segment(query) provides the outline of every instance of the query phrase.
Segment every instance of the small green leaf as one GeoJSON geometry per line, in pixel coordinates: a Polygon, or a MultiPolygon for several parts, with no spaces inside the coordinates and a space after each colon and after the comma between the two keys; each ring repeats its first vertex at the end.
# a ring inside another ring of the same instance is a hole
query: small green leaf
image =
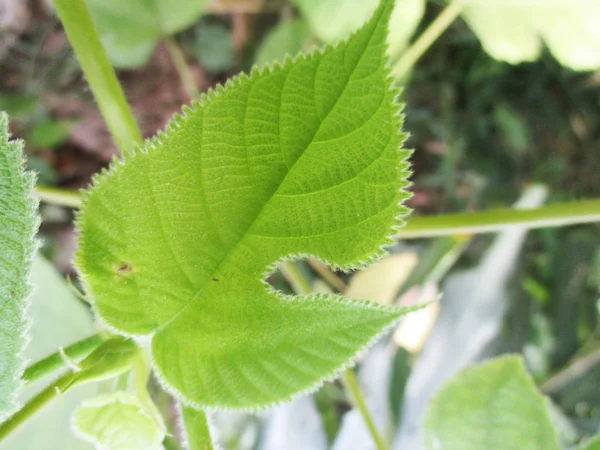
{"type": "Polygon", "coordinates": [[[285,20],[276,25],[267,35],[262,42],[255,59],[255,64],[262,65],[270,63],[276,60],[283,61],[285,55],[294,56],[302,50],[309,36],[309,31],[305,22],[300,20],[285,20]]]}
{"type": "MultiPolygon", "coordinates": [[[[570,0],[560,0],[549,2],[541,2],[535,5],[523,5],[518,2],[495,1],[481,2],[467,2],[462,16],[480,40],[484,48],[492,57],[514,64],[538,60],[544,42],[556,59],[563,65],[581,71],[600,69],[600,35],[597,31],[600,26],[600,5],[592,2],[581,2],[570,0]]],[[[462,3],[466,0],[454,0],[462,3]]]]}
{"type": "Polygon", "coordinates": [[[263,280],[277,261],[296,255],[310,255],[344,269],[358,268],[384,253],[381,247],[390,243],[404,209],[408,151],[399,149],[405,136],[400,133],[401,119],[387,64],[385,39],[393,1],[384,1],[371,20],[347,42],[273,68],[255,69],[217,89],[170,124],[166,132],[95,179],[93,188],[85,196],[78,222],[80,237],[76,263],[99,316],[114,329],[130,335],[151,335],[154,368],[167,388],[197,408],[263,408],[315,388],[353,362],[355,356],[407,311],[328,295],[284,296],[268,288],[263,280]]]}
{"type": "Polygon", "coordinates": [[[75,412],[72,422],[75,433],[83,439],[103,449],[110,450],[162,450],[162,442],[165,437],[164,428],[155,419],[152,414],[145,411],[144,406],[134,395],[123,392],[117,392],[84,401],[75,412]]]}
{"type": "Polygon", "coordinates": [[[25,172],[21,141],[9,141],[8,120],[6,114],[0,112],[0,422],[16,409],[16,393],[22,385],[20,378],[24,367],[23,354],[28,326],[26,310],[31,292],[29,280],[32,262],[37,248],[35,237],[39,222],[37,211],[38,202],[31,197],[36,177],[30,172],[25,172]]]}
{"type": "Polygon", "coordinates": [[[133,340],[120,337],[114,337],[104,342],[88,355],[79,365],[79,370],[74,376],[71,381],[66,387],[68,389],[78,385],[113,378],[131,369],[133,360],[137,355],[139,350],[133,340]]]}
{"type": "MultiPolygon", "coordinates": [[[[347,0],[292,0],[306,19],[313,33],[322,41],[328,43],[333,43],[343,38],[360,27],[364,21],[374,10],[378,6],[379,0],[363,0],[359,1],[347,0]]],[[[396,5],[390,19],[390,27],[388,39],[390,55],[395,57],[405,48],[421,20],[425,10],[425,0],[395,0],[396,5]]]]}
{"type": "Polygon", "coordinates": [[[181,409],[182,420],[185,430],[185,438],[188,450],[213,450],[213,446],[207,417],[205,412],[197,410],[182,404],[181,409]]]}
{"type": "Polygon", "coordinates": [[[86,0],[87,4],[104,47],[114,65],[121,68],[134,68],[143,65],[147,62],[157,43],[162,37],[174,34],[192,25],[203,13],[208,0],[86,0]]]}
{"type": "Polygon", "coordinates": [[[546,401],[537,391],[534,383],[524,367],[520,358],[513,356],[499,358],[465,370],[444,386],[431,402],[424,423],[427,449],[438,450],[479,450],[483,449],[506,450],[556,450],[560,448],[546,408],[546,401]]]}
{"type": "Polygon", "coordinates": [[[197,28],[193,48],[194,54],[197,59],[208,72],[217,73],[230,70],[235,65],[235,57],[233,40],[231,31],[222,24],[213,24],[207,23],[197,28]]]}
{"type": "Polygon", "coordinates": [[[581,443],[579,447],[579,450],[600,450],[600,436],[595,436],[581,443]]]}

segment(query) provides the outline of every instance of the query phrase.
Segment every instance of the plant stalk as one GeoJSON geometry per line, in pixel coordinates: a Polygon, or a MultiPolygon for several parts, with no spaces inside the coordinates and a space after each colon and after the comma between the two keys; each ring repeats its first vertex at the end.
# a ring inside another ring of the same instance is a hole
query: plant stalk
{"type": "Polygon", "coordinates": [[[174,66],[179,76],[183,86],[190,100],[198,99],[200,97],[200,93],[197,87],[194,76],[189,67],[186,61],[184,53],[176,41],[171,37],[167,37],[163,40],[168,51],[174,66]]]}
{"type": "Polygon", "coordinates": [[[376,446],[377,450],[386,450],[386,445],[376,426],[368,409],[355,375],[352,369],[347,369],[343,374],[342,378],[347,391],[349,392],[355,406],[361,415],[376,446]]]}
{"type": "Polygon", "coordinates": [[[530,229],[556,227],[579,224],[600,222],[600,199],[575,202],[559,203],[537,208],[519,210],[510,208],[471,213],[452,214],[410,218],[397,236],[400,239],[406,239],[425,238],[438,236],[461,235],[500,232],[512,228],[521,228],[530,229]]]}
{"type": "Polygon", "coordinates": [[[73,48],[85,76],[97,102],[98,106],[118,149],[123,153],[143,144],[142,137],[113,69],[103,48],[91,17],[83,0],[54,0],[54,4],[67,36],[73,48]]]}
{"type": "MultiPolygon", "coordinates": [[[[600,200],[585,200],[581,201],[558,203],[542,207],[522,210],[507,208],[470,213],[444,214],[420,217],[412,216],[407,219],[405,225],[396,237],[400,239],[408,239],[425,238],[441,236],[466,235],[501,232],[507,229],[517,227],[527,229],[547,228],[590,223],[600,222],[600,200]]],[[[80,198],[78,193],[71,191],[42,187],[37,187],[35,194],[41,201],[74,208],[80,207],[80,198]]],[[[282,271],[299,269],[290,267],[289,262],[283,262],[282,271]]]]}
{"type": "Polygon", "coordinates": [[[53,399],[62,393],[62,389],[68,385],[74,373],[70,371],[66,374],[44,389],[29,401],[25,405],[25,406],[4,422],[0,424],[0,443],[8,436],[26,422],[53,399]]]}
{"type": "Polygon", "coordinates": [[[81,200],[78,192],[71,191],[39,185],[35,189],[33,195],[43,202],[60,206],[77,209],[81,206],[81,200]]]}
{"type": "Polygon", "coordinates": [[[392,68],[392,75],[398,80],[403,80],[422,56],[454,21],[462,11],[464,7],[460,2],[452,1],[436,18],[411,46],[406,50],[398,61],[392,68]]]}
{"type": "Polygon", "coordinates": [[[103,342],[102,338],[96,334],[64,348],[62,352],[59,351],[30,365],[24,372],[22,378],[27,384],[35,381],[58,370],[67,366],[66,362],[63,355],[73,359],[79,359],[83,358],[89,354],[103,342]]]}

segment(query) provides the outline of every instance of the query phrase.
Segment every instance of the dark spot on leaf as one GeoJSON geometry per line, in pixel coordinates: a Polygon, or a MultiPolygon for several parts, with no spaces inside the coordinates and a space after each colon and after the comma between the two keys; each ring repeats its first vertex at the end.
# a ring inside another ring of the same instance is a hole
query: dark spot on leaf
{"type": "Polygon", "coordinates": [[[126,275],[130,274],[133,270],[132,266],[129,263],[125,262],[121,262],[116,271],[118,275],[126,275]]]}
{"type": "Polygon", "coordinates": [[[216,282],[220,281],[216,278],[212,278],[212,281],[216,282]]]}

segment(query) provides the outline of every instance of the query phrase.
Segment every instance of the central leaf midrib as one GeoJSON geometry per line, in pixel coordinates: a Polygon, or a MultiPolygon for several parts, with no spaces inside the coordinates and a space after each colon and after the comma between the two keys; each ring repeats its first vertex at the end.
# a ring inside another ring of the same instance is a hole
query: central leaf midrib
{"type": "MultiPolygon", "coordinates": [[[[226,264],[231,257],[248,236],[259,221],[264,211],[277,195],[279,191],[284,184],[288,176],[305,154],[307,149],[313,144],[315,138],[328,117],[335,108],[347,89],[355,73],[356,69],[362,60],[366,49],[370,47],[371,42],[378,27],[375,25],[365,46],[362,50],[361,55],[351,71],[346,84],[325,116],[313,134],[310,141],[299,156],[291,165],[288,170],[279,183],[277,187],[259,210],[246,230],[236,242],[228,249],[223,257],[212,272],[198,288],[190,300],[177,312],[155,330],[155,334],[159,332],[175,320],[200,296],[206,285],[226,264]]],[[[348,47],[344,47],[344,52],[348,51],[348,47]]],[[[325,56],[324,53],[318,56],[325,56]]],[[[281,136],[281,129],[278,135],[281,136]]],[[[287,82],[287,74],[285,82],[287,82]]],[[[317,63],[322,63],[322,60],[317,63]]]]}

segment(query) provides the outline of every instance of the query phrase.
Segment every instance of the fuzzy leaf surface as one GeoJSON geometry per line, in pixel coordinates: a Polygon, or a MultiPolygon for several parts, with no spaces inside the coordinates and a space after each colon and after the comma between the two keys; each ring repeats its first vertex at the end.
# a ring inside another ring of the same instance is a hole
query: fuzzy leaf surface
{"type": "Polygon", "coordinates": [[[37,201],[30,196],[36,179],[33,173],[24,171],[23,148],[22,141],[9,141],[8,120],[6,114],[0,112],[0,422],[13,412],[16,405],[16,394],[22,383],[20,379],[24,363],[22,354],[25,346],[28,323],[26,316],[26,309],[31,292],[29,279],[32,262],[37,246],[34,236],[38,228],[37,201]]]}
{"type": "Polygon", "coordinates": [[[508,355],[465,370],[444,386],[431,402],[424,422],[426,441],[426,448],[440,450],[477,450],[487,448],[497,450],[511,450],[515,448],[526,450],[559,450],[556,435],[548,414],[544,397],[539,394],[533,381],[518,357],[508,355]]]}
{"type": "Polygon", "coordinates": [[[161,38],[174,34],[187,28],[197,21],[204,11],[207,0],[85,0],[87,4],[104,47],[113,65],[122,68],[134,68],[144,65],[150,57],[157,43],[161,38]]]}
{"type": "Polygon", "coordinates": [[[77,435],[100,448],[108,450],[162,450],[162,442],[165,436],[165,432],[161,424],[156,421],[152,414],[145,411],[144,406],[135,395],[124,392],[117,392],[84,401],[77,409],[72,420],[73,427],[77,435]]]}
{"type": "Polygon", "coordinates": [[[393,242],[390,237],[407,211],[401,204],[406,198],[407,151],[399,149],[404,138],[387,65],[385,39],[393,1],[384,1],[369,22],[347,41],[326,50],[238,78],[209,95],[168,126],[166,132],[98,177],[85,198],[78,225],[81,236],[76,261],[99,316],[117,331],[133,335],[150,335],[154,368],[168,389],[196,408],[261,408],[292,398],[295,394],[317,388],[323,379],[331,379],[383,331],[407,311],[328,295],[284,296],[270,289],[263,280],[279,259],[296,255],[309,255],[345,269],[356,268],[383,254],[382,246],[393,242]]]}
{"type": "Polygon", "coordinates": [[[538,60],[541,55],[544,43],[561,64],[575,70],[586,71],[600,68],[600,6],[595,0],[560,0],[533,2],[508,1],[504,0],[475,2],[464,0],[454,0],[466,5],[462,16],[480,40],[485,51],[495,58],[514,64],[538,60]]]}

